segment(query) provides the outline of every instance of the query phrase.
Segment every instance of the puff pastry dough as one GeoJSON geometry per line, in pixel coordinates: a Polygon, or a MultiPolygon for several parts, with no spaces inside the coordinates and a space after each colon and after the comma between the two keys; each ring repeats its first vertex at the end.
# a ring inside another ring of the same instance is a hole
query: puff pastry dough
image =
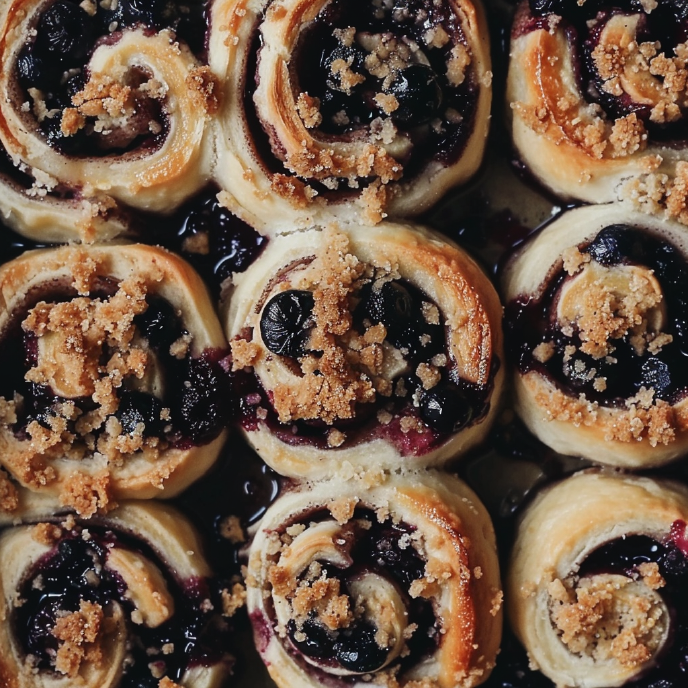
{"type": "Polygon", "coordinates": [[[366,2],[355,6],[336,0],[323,0],[309,4],[294,0],[223,0],[213,3],[208,63],[223,86],[224,98],[219,115],[217,177],[254,224],[271,233],[322,224],[333,214],[342,220],[370,225],[386,217],[412,216],[432,206],[450,187],[467,180],[479,167],[486,139],[491,97],[491,79],[488,34],[480,3],[467,0],[443,0],[420,10],[429,16],[421,28],[413,22],[415,7],[394,13],[390,7],[376,10],[366,2]]]}
{"type": "Polygon", "coordinates": [[[596,16],[598,8],[571,4],[562,17],[551,12],[533,16],[526,0],[521,1],[513,24],[507,94],[514,142],[519,155],[538,181],[561,197],[599,203],[625,199],[645,212],[664,214],[688,223],[685,186],[688,167],[681,131],[686,115],[685,88],[679,80],[685,76],[685,43],[667,44],[672,26],[676,26],[676,35],[681,35],[670,4],[636,3],[629,12],[616,8],[596,16]],[[654,42],[660,33],[664,42],[654,42]]]}
{"type": "Polygon", "coordinates": [[[164,213],[172,210],[205,184],[210,175],[211,145],[207,134],[207,119],[217,106],[217,93],[207,67],[203,67],[185,44],[179,44],[170,30],[156,32],[141,28],[127,28],[98,43],[85,68],[88,78],[72,99],[71,107],[48,109],[43,90],[22,87],[17,77],[17,59],[36,33],[36,27],[49,4],[41,0],[3,0],[0,7],[0,142],[16,167],[29,176],[32,184],[11,194],[3,194],[0,207],[15,229],[36,240],[107,240],[123,230],[117,207],[119,203],[139,209],[164,213]],[[148,110],[152,111],[147,138],[142,134],[143,145],[98,152],[97,137],[141,127],[137,119],[148,110]],[[54,119],[68,138],[88,132],[89,141],[93,140],[93,153],[87,144],[84,154],[69,154],[52,145],[41,128],[47,118],[54,119]],[[54,211],[56,206],[67,211],[62,218],[54,211]],[[41,200],[47,201],[41,211],[41,200]]]}
{"type": "Polygon", "coordinates": [[[4,377],[0,437],[0,461],[25,487],[50,493],[86,515],[106,506],[109,498],[170,496],[180,491],[207,470],[217,456],[225,437],[218,399],[223,372],[216,361],[226,353],[226,343],[205,286],[188,264],[163,249],[140,245],[113,245],[87,248],[69,247],[28,252],[0,268],[0,282],[3,298],[0,322],[3,349],[12,371],[4,377]]]}
{"type": "Polygon", "coordinates": [[[507,581],[507,609],[514,630],[541,671],[559,686],[570,688],[611,688],[628,685],[652,668],[660,656],[665,658],[672,641],[672,627],[684,610],[671,609],[671,584],[664,580],[667,564],[646,548],[655,540],[658,550],[671,549],[673,555],[686,557],[679,549],[688,512],[688,489],[680,484],[599,472],[583,472],[543,491],[527,510],[519,527],[507,581]],[[599,561],[599,551],[610,553],[620,547],[628,566],[624,573],[617,560],[599,561]]]}
{"type": "Polygon", "coordinates": [[[459,480],[430,473],[391,477],[386,483],[362,492],[356,481],[319,484],[284,495],[268,510],[251,545],[249,557],[248,604],[258,649],[278,687],[304,688],[323,684],[368,686],[364,673],[371,674],[376,685],[403,686],[428,683],[442,688],[476,686],[486,680],[493,665],[501,635],[501,592],[494,537],[489,517],[475,495],[459,480]],[[366,637],[367,641],[357,647],[357,659],[353,662],[345,644],[366,637]],[[320,656],[311,649],[319,642],[320,656]]]}
{"type": "MultiPolygon", "coordinates": [[[[191,525],[175,509],[152,502],[124,503],[106,516],[83,522],[65,514],[56,515],[53,503],[41,495],[22,493],[20,508],[9,516],[1,515],[0,553],[4,564],[0,573],[0,607],[4,621],[0,628],[0,682],[14,688],[60,688],[77,685],[93,688],[116,688],[123,683],[123,669],[150,675],[149,663],[158,663],[160,677],[174,678],[190,688],[218,688],[226,674],[226,663],[210,660],[194,667],[189,659],[195,647],[162,648],[158,640],[175,637],[174,623],[182,627],[207,593],[210,571],[201,553],[202,545],[191,525]],[[17,618],[26,623],[28,614],[32,638],[33,660],[28,660],[25,632],[17,618]],[[79,566],[78,556],[86,557],[93,565],[75,576],[69,565],[79,566]],[[62,583],[69,592],[53,601],[62,583]],[[74,581],[61,581],[60,576],[71,576],[74,581]],[[146,654],[143,643],[149,643],[150,654],[146,654]],[[40,652],[52,646],[52,652],[40,652]]],[[[211,613],[204,611],[204,623],[210,623],[211,613]]]]}
{"type": "Polygon", "coordinates": [[[232,350],[242,424],[246,437],[263,459],[283,475],[313,478],[329,477],[341,469],[413,468],[443,463],[478,443],[486,435],[496,412],[503,379],[500,303],[489,280],[463,251],[423,229],[383,223],[375,227],[357,228],[345,234],[334,229],[303,232],[272,239],[259,260],[245,272],[235,277],[236,285],[227,302],[226,331],[232,350]],[[274,327],[279,334],[303,338],[301,349],[275,347],[274,327]]]}
{"type": "Polygon", "coordinates": [[[516,410],[534,434],[557,451],[603,463],[634,468],[658,466],[684,454],[688,444],[685,385],[682,381],[683,359],[683,278],[688,275],[685,262],[688,251],[684,229],[680,225],[638,213],[620,204],[585,207],[566,212],[525,245],[505,271],[504,286],[511,351],[515,365],[516,410]]]}

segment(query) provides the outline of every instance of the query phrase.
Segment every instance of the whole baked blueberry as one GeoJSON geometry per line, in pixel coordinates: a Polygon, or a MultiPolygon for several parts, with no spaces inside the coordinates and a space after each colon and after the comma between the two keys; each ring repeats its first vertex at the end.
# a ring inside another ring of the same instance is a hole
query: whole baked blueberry
{"type": "Polygon", "coordinates": [[[610,225],[600,231],[587,247],[587,251],[593,260],[604,266],[612,266],[629,259],[639,257],[639,248],[636,244],[636,233],[632,228],[625,225],[610,225]]]}
{"type": "Polygon", "coordinates": [[[334,651],[338,662],[345,668],[351,671],[362,673],[374,671],[382,666],[387,656],[388,652],[386,648],[381,648],[375,640],[376,630],[368,624],[361,624],[352,629],[343,630],[334,646],[334,651]]]}
{"type": "Polygon", "coordinates": [[[165,422],[161,418],[161,413],[164,405],[154,396],[143,392],[133,391],[122,392],[119,408],[116,415],[122,426],[122,433],[129,435],[141,434],[146,437],[162,435],[165,422]]]}
{"type": "Polygon", "coordinates": [[[430,427],[439,432],[457,432],[469,424],[473,415],[473,408],[465,393],[455,385],[448,383],[442,383],[422,394],[420,410],[422,418],[430,427]]]}
{"type": "Polygon", "coordinates": [[[388,92],[395,97],[398,103],[398,108],[392,112],[391,116],[397,122],[407,126],[416,126],[426,122],[436,115],[440,108],[443,100],[442,92],[437,76],[431,67],[421,64],[414,64],[400,71],[398,75],[390,85],[388,92]]]}
{"type": "Polygon", "coordinates": [[[66,64],[73,64],[84,58],[92,46],[94,38],[94,28],[92,19],[79,5],[68,0],[57,0],[41,15],[36,28],[36,36],[33,50],[41,57],[66,64]]]}
{"type": "Polygon", "coordinates": [[[314,301],[312,293],[308,291],[290,290],[280,293],[270,299],[263,310],[260,322],[261,336],[267,348],[273,353],[284,356],[299,357],[304,355],[310,331],[313,325],[312,316],[314,301]]]}
{"type": "Polygon", "coordinates": [[[333,656],[333,637],[326,629],[313,619],[308,619],[302,624],[301,632],[306,638],[302,640],[297,640],[296,627],[295,623],[290,620],[288,629],[291,640],[301,653],[309,657],[316,658],[329,658],[333,656]]]}

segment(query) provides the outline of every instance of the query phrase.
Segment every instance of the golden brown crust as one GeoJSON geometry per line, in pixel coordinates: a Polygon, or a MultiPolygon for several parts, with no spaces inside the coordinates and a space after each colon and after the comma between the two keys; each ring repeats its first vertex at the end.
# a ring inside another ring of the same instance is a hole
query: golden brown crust
{"type": "MultiPolygon", "coordinates": [[[[44,289],[47,300],[39,300],[22,319],[23,331],[37,339],[36,361],[25,373],[25,379],[50,388],[61,398],[45,424],[33,420],[26,426],[26,439],[17,438],[12,428],[17,421],[14,399],[4,401],[0,438],[3,465],[25,486],[59,496],[60,503],[88,516],[113,508],[116,499],[135,494],[150,497],[181,489],[202,473],[213,462],[222,443],[224,434],[208,443],[178,450],[163,438],[145,435],[145,424],[126,433],[116,415],[122,386],[133,384],[146,393],[161,394],[155,352],[138,333],[133,319],[147,309],[146,296],[158,296],[172,303],[189,335],[178,353],[198,357],[207,349],[224,349],[225,342],[204,285],[187,264],[162,249],[132,245],[85,248],[68,247],[29,253],[1,267],[0,276],[4,299],[0,320],[0,331],[30,294],[44,289]],[[94,298],[88,295],[103,280],[115,280],[116,288],[111,296],[94,298]],[[54,302],[49,297],[54,286],[73,289],[77,294],[70,300],[54,302]],[[87,413],[81,412],[79,399],[90,397],[93,403],[87,413]],[[107,344],[109,356],[103,359],[103,343],[107,344]]],[[[162,407],[161,420],[170,419],[170,409],[162,407]]]]}
{"type": "Polygon", "coordinates": [[[137,28],[125,29],[117,39],[99,43],[87,65],[89,79],[67,107],[56,111],[47,111],[42,92],[31,87],[27,92],[16,84],[16,61],[46,4],[40,0],[8,0],[0,9],[0,55],[6,68],[0,76],[0,142],[14,163],[35,180],[32,187],[24,189],[9,181],[0,203],[4,214],[15,229],[41,241],[107,240],[127,229],[124,208],[118,211],[117,202],[146,210],[168,212],[200,188],[210,176],[211,153],[205,116],[217,111],[219,93],[208,67],[201,66],[186,46],[178,44],[169,29],[154,33],[137,28]],[[45,117],[58,117],[63,136],[74,136],[87,126],[88,136],[94,136],[106,146],[138,139],[161,135],[159,144],[106,156],[66,156],[50,145],[38,127],[45,117]],[[80,191],[74,200],[65,201],[51,192],[59,186],[80,191]],[[129,78],[132,70],[147,77],[142,82],[129,78]],[[164,117],[152,114],[161,109],[164,117]]]}
{"type": "MultiPolygon", "coordinates": [[[[506,270],[504,282],[505,300],[510,301],[528,294],[538,299],[556,271],[566,271],[568,276],[558,294],[553,315],[561,332],[580,335],[580,348],[593,362],[587,367],[578,362],[577,375],[587,374],[597,392],[605,393],[606,377],[597,373],[596,361],[614,360],[614,347],[624,337],[636,356],[654,355],[672,342],[673,336],[665,331],[667,319],[661,276],[642,266],[629,265],[605,266],[586,260],[578,249],[605,227],[624,224],[646,231],[652,236],[672,242],[683,255],[687,255],[682,228],[676,224],[648,217],[617,203],[569,211],[543,231],[519,253],[506,270]]],[[[607,405],[593,401],[584,394],[560,387],[550,377],[535,369],[515,373],[516,409],[528,426],[541,440],[561,453],[581,456],[600,463],[632,467],[661,465],[682,454],[688,446],[688,400],[681,398],[672,404],[660,398],[649,384],[639,387],[637,393],[619,403],[607,405]]],[[[532,353],[535,361],[546,362],[554,355],[553,343],[547,339],[536,346],[532,353]]],[[[566,348],[563,359],[566,364],[578,350],[572,345],[566,348]]]]}
{"type": "MultiPolygon", "coordinates": [[[[270,509],[253,544],[249,558],[248,601],[251,618],[263,615],[274,635],[257,644],[277,685],[316,685],[318,678],[292,659],[290,640],[279,631],[286,622],[284,602],[298,625],[299,613],[314,615],[330,628],[348,627],[363,611],[356,599],[356,582],[342,584],[339,579],[328,578],[321,564],[329,561],[346,570],[348,549],[360,531],[375,527],[354,509],[335,507],[339,520],[325,520],[315,524],[299,518],[299,513],[310,514],[335,502],[374,511],[380,524],[388,520],[414,528],[399,545],[414,548],[426,562],[423,576],[409,585],[408,594],[432,601],[443,639],[434,654],[420,665],[398,673],[393,661],[372,674],[374,683],[392,688],[423,686],[438,688],[477,686],[488,678],[499,641],[501,594],[489,519],[480,504],[461,482],[431,473],[420,475],[413,473],[394,478],[361,494],[355,485],[323,483],[282,497],[270,509]],[[272,616],[266,597],[274,599],[278,616],[272,616]],[[284,530],[281,524],[292,524],[284,530]]],[[[377,630],[376,641],[394,655],[399,651],[404,657],[404,641],[417,630],[409,626],[381,580],[374,579],[364,604],[375,604],[371,619],[377,630]]],[[[354,684],[365,685],[365,677],[354,684]]]]}
{"type": "Polygon", "coordinates": [[[631,682],[650,666],[667,641],[671,613],[659,592],[665,584],[656,563],[649,562],[639,565],[633,576],[610,573],[579,574],[579,569],[589,555],[604,544],[630,536],[644,535],[666,544],[675,520],[685,520],[688,508],[688,494],[685,488],[676,484],[597,471],[586,471],[578,474],[544,491],[527,510],[520,524],[511,562],[507,587],[509,612],[514,630],[541,671],[555,683],[578,688],[599,688],[631,682]]]}
{"type": "MultiPolygon", "coordinates": [[[[520,155],[538,179],[560,196],[592,202],[628,201],[641,210],[667,216],[686,223],[683,152],[653,141],[641,119],[634,113],[613,118],[606,115],[599,106],[589,103],[578,89],[573,58],[563,23],[553,22],[549,28],[522,31],[528,12],[527,2],[521,2],[516,16],[507,91],[514,141],[520,155]]],[[[614,96],[626,95],[648,107],[652,106],[651,123],[676,119],[685,70],[685,45],[678,45],[675,56],[659,51],[656,44],[634,40],[640,14],[616,14],[606,25],[591,57],[600,75],[603,89],[614,96]]]]}
{"type": "MultiPolygon", "coordinates": [[[[465,39],[452,50],[446,66],[449,83],[457,86],[470,77],[476,88],[477,109],[471,134],[457,162],[445,165],[434,159],[424,165],[421,173],[405,179],[404,159],[412,142],[394,125],[393,115],[400,105],[392,94],[380,92],[373,97],[383,113],[370,128],[349,136],[324,134],[317,129],[323,120],[318,99],[293,87],[289,63],[303,30],[324,7],[324,1],[304,5],[292,0],[224,0],[213,5],[210,44],[210,66],[226,89],[220,116],[217,177],[255,224],[268,234],[324,223],[330,215],[359,224],[376,224],[389,215],[398,217],[416,214],[433,204],[448,188],[466,180],[476,170],[482,157],[489,113],[491,77],[487,37],[481,5],[465,0],[452,0],[447,5],[465,39]],[[275,157],[286,170],[273,173],[270,161],[261,161],[246,122],[243,84],[254,76],[244,73],[247,53],[253,49],[253,33],[261,31],[261,55],[257,68],[259,75],[254,101],[256,113],[270,139],[275,157]],[[346,193],[329,193],[347,187],[346,193]]],[[[409,45],[387,35],[383,47],[373,35],[366,44],[365,71],[384,81],[393,79],[394,72],[411,62],[409,45]]],[[[345,60],[336,58],[331,65],[331,79],[344,94],[366,78],[345,60]]],[[[427,31],[422,49],[443,48],[451,38],[440,25],[427,31]]],[[[334,35],[344,47],[353,43],[355,27],[334,30],[334,35]]]]}

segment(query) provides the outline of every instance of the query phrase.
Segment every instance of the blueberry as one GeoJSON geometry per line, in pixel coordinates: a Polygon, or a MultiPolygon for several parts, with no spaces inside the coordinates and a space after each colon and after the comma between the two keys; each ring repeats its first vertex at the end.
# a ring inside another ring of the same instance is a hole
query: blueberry
{"type": "Polygon", "coordinates": [[[137,434],[141,426],[144,437],[160,436],[163,432],[165,422],[160,417],[163,407],[162,403],[155,397],[147,393],[135,391],[124,391],[121,396],[120,403],[116,415],[122,426],[122,433],[129,435],[137,434]]]}
{"type": "Polygon", "coordinates": [[[149,303],[147,310],[135,318],[135,325],[141,333],[148,341],[150,345],[157,348],[163,347],[167,348],[182,335],[182,330],[179,318],[171,304],[163,299],[155,299],[149,303]]]}
{"type": "Polygon", "coordinates": [[[362,624],[352,629],[343,631],[334,646],[334,650],[337,660],[341,666],[353,672],[362,673],[372,672],[381,667],[387,658],[388,650],[379,647],[375,640],[376,630],[368,624],[362,624]]]}
{"type": "Polygon", "coordinates": [[[431,67],[420,64],[414,64],[400,71],[390,87],[388,92],[396,98],[399,106],[391,115],[396,122],[409,126],[415,126],[425,123],[437,113],[442,103],[442,93],[437,76],[431,67]]]}
{"type": "Polygon", "coordinates": [[[649,357],[643,364],[641,370],[641,384],[648,388],[653,388],[657,395],[661,395],[671,384],[671,375],[668,364],[656,357],[649,357]]]}
{"type": "Polygon", "coordinates": [[[353,71],[360,74],[365,73],[364,68],[365,54],[361,48],[355,44],[349,46],[345,46],[338,43],[334,47],[330,46],[325,47],[321,53],[320,64],[321,69],[325,72],[326,79],[330,88],[337,88],[338,78],[333,80],[332,65],[336,60],[342,60],[348,64],[353,71]]]}
{"type": "Polygon", "coordinates": [[[44,91],[48,91],[59,83],[59,79],[61,71],[58,64],[52,59],[41,56],[27,46],[21,50],[17,60],[17,71],[19,82],[25,89],[34,88],[44,91]]]}
{"type": "Polygon", "coordinates": [[[667,550],[660,563],[661,572],[663,576],[676,579],[684,577],[688,575],[688,561],[683,553],[678,547],[670,545],[667,550]]]}
{"type": "Polygon", "coordinates": [[[186,370],[182,378],[181,391],[175,402],[173,412],[174,424],[184,437],[196,443],[209,442],[217,436],[226,420],[228,412],[227,400],[229,395],[221,369],[205,357],[189,359],[186,363],[186,370]]]}
{"type": "Polygon", "coordinates": [[[330,658],[333,654],[333,639],[330,633],[313,619],[307,619],[304,623],[301,630],[306,637],[305,640],[295,640],[296,626],[293,621],[289,621],[289,635],[293,643],[301,653],[309,657],[316,658],[330,658]]]}
{"type": "Polygon", "coordinates": [[[55,625],[58,614],[61,610],[60,599],[49,596],[45,596],[41,601],[37,609],[30,618],[26,640],[26,648],[28,652],[42,658],[46,655],[48,649],[55,649],[58,643],[52,633],[55,625]]]}
{"type": "Polygon", "coordinates": [[[139,24],[149,27],[160,28],[167,26],[171,26],[176,18],[174,9],[170,4],[168,0],[119,0],[117,9],[119,21],[125,26],[133,26],[139,24]]]}
{"type": "Polygon", "coordinates": [[[380,289],[372,288],[364,297],[363,305],[365,316],[376,324],[381,323],[386,327],[390,340],[399,339],[403,333],[410,329],[415,330],[421,318],[420,305],[408,289],[398,281],[390,281],[384,283],[380,289]]]}
{"type": "Polygon", "coordinates": [[[688,20],[688,3],[684,0],[665,0],[665,4],[670,7],[675,16],[678,21],[683,21],[688,20]]]}
{"type": "Polygon", "coordinates": [[[94,36],[94,28],[91,19],[87,13],[76,4],[67,0],[58,0],[47,9],[38,22],[36,39],[34,49],[47,53],[45,58],[73,64],[84,58],[92,45],[94,36]]]}
{"type": "Polygon", "coordinates": [[[457,386],[450,384],[440,384],[422,395],[420,409],[423,420],[433,429],[440,432],[457,432],[469,424],[473,415],[473,408],[466,396],[457,386]]]}
{"type": "Polygon", "coordinates": [[[71,136],[66,136],[62,133],[61,126],[61,119],[59,115],[54,117],[45,119],[40,126],[50,145],[66,155],[78,155],[84,152],[88,143],[86,134],[84,129],[71,136]]]}
{"type": "Polygon", "coordinates": [[[636,257],[639,252],[635,245],[636,233],[632,228],[624,225],[611,225],[601,230],[589,245],[587,251],[593,260],[604,266],[609,266],[617,264],[629,258],[636,257]]]}
{"type": "Polygon", "coordinates": [[[305,352],[310,330],[313,325],[311,316],[314,305],[313,294],[308,291],[288,290],[273,297],[266,305],[261,316],[260,327],[262,339],[268,349],[272,352],[279,355],[297,357],[303,356],[305,352]]]}
{"type": "Polygon", "coordinates": [[[376,538],[372,546],[372,558],[377,565],[389,569],[394,575],[406,585],[410,585],[413,581],[423,577],[425,565],[413,547],[408,547],[402,550],[399,546],[399,540],[406,532],[393,527],[386,527],[376,538]]]}

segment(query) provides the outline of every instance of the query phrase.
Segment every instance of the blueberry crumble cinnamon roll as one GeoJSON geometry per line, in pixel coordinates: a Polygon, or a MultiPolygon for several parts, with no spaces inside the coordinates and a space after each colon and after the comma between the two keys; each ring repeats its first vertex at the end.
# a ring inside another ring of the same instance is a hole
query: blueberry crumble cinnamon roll
{"type": "MultiPolygon", "coordinates": [[[[196,54],[203,49],[205,26],[202,3],[196,0],[182,2],[119,0],[107,2],[60,0],[4,0],[0,5],[0,140],[17,171],[27,177],[23,195],[65,198],[90,210],[93,220],[86,228],[60,224],[66,238],[111,238],[114,227],[101,221],[115,212],[118,203],[156,212],[168,212],[205,183],[210,173],[210,145],[206,135],[208,115],[216,109],[218,95],[212,75],[196,54]]],[[[37,221],[21,209],[11,212],[25,220],[27,233],[38,232],[37,221]]]]}
{"type": "Polygon", "coordinates": [[[620,0],[613,2],[590,0],[583,2],[522,0],[513,25],[507,99],[510,103],[514,142],[519,156],[538,180],[561,197],[594,202],[628,200],[646,212],[661,213],[688,224],[688,158],[686,148],[688,37],[688,12],[684,3],[671,0],[620,0]]]}
{"type": "Polygon", "coordinates": [[[11,518],[4,517],[0,526],[0,606],[3,622],[0,626],[0,684],[14,688],[41,688],[79,685],[88,688],[138,688],[145,685],[157,688],[218,688],[231,665],[221,641],[227,633],[215,605],[211,573],[203,557],[200,540],[190,525],[179,512],[154,502],[125,503],[106,516],[84,522],[69,515],[56,516],[50,505],[30,494],[11,518]]]}
{"type": "Polygon", "coordinates": [[[688,344],[686,324],[688,301],[688,249],[684,227],[612,204],[578,209],[564,213],[523,248],[506,271],[504,291],[507,303],[506,326],[509,353],[515,367],[516,409],[528,426],[542,441],[561,453],[582,456],[597,462],[634,468],[657,466],[685,453],[688,443],[688,371],[684,362],[688,344]]]}
{"type": "Polygon", "coordinates": [[[485,682],[494,663],[501,636],[501,592],[493,529],[486,510],[467,486],[455,478],[428,473],[394,478],[361,494],[355,482],[319,483],[312,488],[285,494],[268,510],[252,543],[248,560],[247,601],[257,648],[278,687],[352,686],[377,685],[396,687],[431,685],[440,688],[465,688],[485,682]]]}
{"type": "Polygon", "coordinates": [[[688,489],[676,483],[587,471],[574,476],[540,494],[526,512],[518,530],[506,586],[508,610],[513,629],[524,644],[533,663],[559,687],[586,688],[681,686],[685,680],[685,655],[688,645],[686,585],[688,573],[688,541],[685,534],[688,515],[688,489]]]}
{"type": "Polygon", "coordinates": [[[224,100],[219,115],[217,176],[248,213],[267,223],[271,232],[317,224],[331,214],[361,224],[375,224],[387,215],[399,217],[414,215],[434,204],[447,189],[468,179],[480,164],[486,138],[491,96],[491,78],[488,36],[480,4],[469,0],[356,2],[322,0],[309,6],[295,0],[220,0],[213,2],[209,54],[211,68],[224,87],[224,100]]]}
{"type": "Polygon", "coordinates": [[[236,286],[229,299],[226,327],[232,353],[235,411],[247,438],[264,460],[284,476],[315,478],[331,476],[343,467],[383,469],[441,464],[478,443],[486,435],[495,414],[503,379],[500,303],[488,279],[464,252],[431,233],[401,225],[383,224],[342,233],[334,229],[297,233],[272,239],[257,263],[235,279],[236,286]]]}
{"type": "Polygon", "coordinates": [[[225,437],[225,375],[221,362],[227,351],[222,331],[203,283],[185,262],[162,249],[138,245],[52,249],[29,252],[0,268],[0,288],[4,297],[0,314],[0,349],[6,366],[0,391],[0,463],[26,487],[59,496],[61,502],[87,516],[110,507],[111,498],[173,496],[206,471],[216,458],[225,437]]]}

